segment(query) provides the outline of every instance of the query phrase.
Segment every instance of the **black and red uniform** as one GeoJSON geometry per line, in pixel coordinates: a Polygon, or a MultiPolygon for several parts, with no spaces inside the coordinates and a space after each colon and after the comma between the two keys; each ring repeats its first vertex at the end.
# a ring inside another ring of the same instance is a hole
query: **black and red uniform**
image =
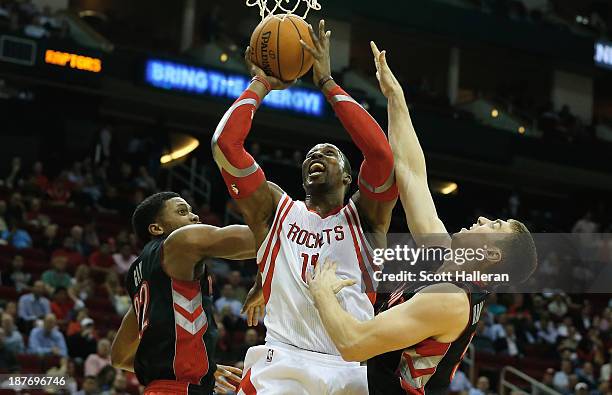
{"type": "Polygon", "coordinates": [[[131,266],[127,274],[126,287],[131,298],[138,321],[140,340],[134,363],[135,372],[141,384],[147,386],[145,393],[167,393],[191,395],[212,393],[214,386],[214,373],[217,367],[213,361],[217,335],[217,330],[212,313],[211,282],[205,272],[197,281],[182,281],[170,278],[163,269],[163,239],[159,238],[151,241],[145,246],[140,256],[131,266]]]}
{"type": "MultiPolygon", "coordinates": [[[[476,331],[478,322],[488,293],[479,283],[453,283],[463,289],[468,295],[470,306],[470,317],[467,325],[463,332],[455,341],[448,343],[442,343],[430,338],[403,350],[392,351],[372,358],[367,362],[369,391],[370,395],[403,395],[407,394],[422,395],[440,395],[448,393],[449,385],[476,331]]],[[[406,301],[428,285],[422,284],[415,288],[393,294],[381,307],[379,312],[386,310],[406,301]]]]}

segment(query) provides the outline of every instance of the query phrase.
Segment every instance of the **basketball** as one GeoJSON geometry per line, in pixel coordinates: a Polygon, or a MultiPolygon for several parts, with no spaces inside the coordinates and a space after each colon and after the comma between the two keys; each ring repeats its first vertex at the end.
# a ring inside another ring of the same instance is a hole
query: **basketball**
{"type": "Polygon", "coordinates": [[[257,26],[252,35],[250,43],[251,52],[250,57],[252,62],[262,68],[267,74],[286,82],[292,81],[301,77],[309,71],[313,63],[312,55],[300,45],[300,38],[312,47],[314,46],[309,32],[308,25],[303,19],[295,15],[278,14],[280,15],[271,15],[266,18],[257,26]]]}

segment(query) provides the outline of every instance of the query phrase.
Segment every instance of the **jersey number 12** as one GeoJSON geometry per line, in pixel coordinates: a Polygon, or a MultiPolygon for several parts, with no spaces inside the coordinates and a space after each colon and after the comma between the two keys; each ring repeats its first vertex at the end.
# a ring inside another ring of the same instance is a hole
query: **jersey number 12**
{"type": "Polygon", "coordinates": [[[139,338],[142,338],[144,331],[148,325],[148,314],[150,298],[149,286],[147,281],[144,281],[141,285],[137,293],[134,297],[133,304],[137,318],[139,334],[139,338]]]}

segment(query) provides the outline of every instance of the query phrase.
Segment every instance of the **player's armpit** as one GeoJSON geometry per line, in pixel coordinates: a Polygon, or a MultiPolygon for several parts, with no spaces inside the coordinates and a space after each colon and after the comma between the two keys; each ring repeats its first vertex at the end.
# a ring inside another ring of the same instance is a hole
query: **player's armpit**
{"type": "Polygon", "coordinates": [[[119,329],[113,341],[111,348],[111,363],[113,367],[132,372],[134,372],[134,359],[140,342],[139,335],[137,318],[132,306],[130,308],[123,319],[119,329]]]}
{"type": "Polygon", "coordinates": [[[392,351],[404,349],[431,337],[440,342],[452,342],[464,331],[469,319],[469,300],[467,294],[455,286],[447,283],[431,286],[420,292],[411,299],[380,314],[370,321],[359,322],[354,328],[350,340],[338,348],[344,359],[352,361],[364,361],[375,356],[392,351]]]}
{"type": "Polygon", "coordinates": [[[220,228],[215,226],[198,224],[185,226],[176,230],[164,241],[163,249],[163,266],[165,271],[170,277],[186,281],[193,280],[193,267],[205,257],[214,257],[239,260],[254,258],[256,254],[255,240],[251,231],[247,226],[239,225],[232,225],[220,228]]]}

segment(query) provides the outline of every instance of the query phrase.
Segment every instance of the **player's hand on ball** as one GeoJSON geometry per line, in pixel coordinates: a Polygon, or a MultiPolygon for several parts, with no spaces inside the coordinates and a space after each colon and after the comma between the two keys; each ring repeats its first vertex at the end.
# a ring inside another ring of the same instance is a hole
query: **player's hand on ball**
{"type": "Polygon", "coordinates": [[[322,78],[331,77],[330,43],[331,31],[325,31],[325,21],[321,20],[319,24],[318,33],[316,33],[311,25],[309,25],[309,30],[314,46],[313,48],[307,44],[302,40],[300,42],[305,49],[312,54],[314,59],[313,70],[313,77],[314,83],[317,87],[322,78]]]}
{"type": "Polygon", "coordinates": [[[235,367],[222,365],[217,365],[217,369],[214,374],[215,378],[215,393],[224,394],[235,393],[237,388],[241,381],[242,371],[241,369],[235,367]]]}
{"type": "Polygon", "coordinates": [[[263,69],[262,69],[256,65],[251,61],[250,56],[251,48],[247,47],[245,54],[245,62],[249,72],[252,77],[259,76],[265,78],[268,82],[272,88],[272,90],[281,90],[285,89],[289,87],[295,83],[295,81],[289,82],[284,82],[277,78],[270,76],[266,75],[263,69]]]}
{"type": "Polygon", "coordinates": [[[376,76],[379,82],[382,93],[387,97],[397,93],[403,93],[402,88],[398,81],[389,67],[386,60],[386,51],[381,52],[372,40],[370,43],[374,57],[376,69],[376,76]]]}
{"type": "Polygon", "coordinates": [[[263,294],[263,289],[260,280],[258,279],[253,287],[249,291],[246,297],[241,313],[247,315],[247,326],[257,326],[260,319],[263,319],[265,312],[265,300],[263,294]]]}
{"type": "Polygon", "coordinates": [[[351,279],[342,279],[336,275],[337,265],[334,261],[326,260],[324,264],[317,265],[313,274],[309,279],[308,283],[310,292],[313,294],[320,292],[332,292],[336,294],[345,287],[355,285],[357,280],[351,279]]]}

